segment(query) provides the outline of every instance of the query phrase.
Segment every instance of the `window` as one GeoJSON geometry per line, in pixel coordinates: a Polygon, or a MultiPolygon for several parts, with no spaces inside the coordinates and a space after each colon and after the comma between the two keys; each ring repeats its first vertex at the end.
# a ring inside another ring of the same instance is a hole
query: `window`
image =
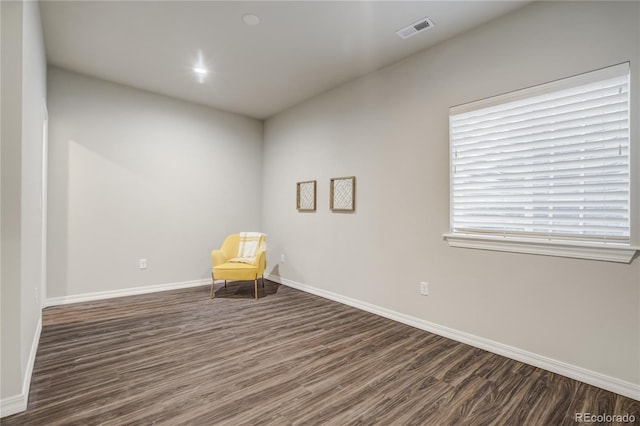
{"type": "Polygon", "coordinates": [[[630,176],[629,65],[625,63],[612,67],[512,93],[452,108],[450,112],[451,210],[451,233],[445,236],[451,245],[458,246],[615,260],[629,262],[635,252],[630,245],[630,176]]]}

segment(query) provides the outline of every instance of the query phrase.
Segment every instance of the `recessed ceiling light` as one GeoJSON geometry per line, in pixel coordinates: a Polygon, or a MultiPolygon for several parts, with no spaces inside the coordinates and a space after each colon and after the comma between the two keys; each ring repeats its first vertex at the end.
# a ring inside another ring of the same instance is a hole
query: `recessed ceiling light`
{"type": "Polygon", "coordinates": [[[201,49],[197,49],[197,57],[192,64],[192,70],[196,75],[197,79],[200,84],[204,83],[209,73],[209,70],[207,66],[207,62],[205,60],[204,55],[201,49]]]}
{"type": "Polygon", "coordinates": [[[260,23],[260,19],[257,15],[249,13],[245,14],[243,14],[241,18],[244,23],[249,26],[255,26],[259,24],[260,23]]]}

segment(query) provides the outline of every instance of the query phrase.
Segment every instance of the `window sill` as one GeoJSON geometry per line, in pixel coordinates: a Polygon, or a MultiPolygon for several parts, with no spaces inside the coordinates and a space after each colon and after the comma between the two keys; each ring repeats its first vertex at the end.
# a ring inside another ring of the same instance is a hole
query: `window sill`
{"type": "Polygon", "coordinates": [[[574,258],[624,263],[631,263],[636,253],[640,248],[627,245],[611,243],[603,244],[568,241],[555,241],[532,238],[493,236],[458,233],[447,233],[442,236],[451,247],[457,247],[532,254],[574,258]]]}

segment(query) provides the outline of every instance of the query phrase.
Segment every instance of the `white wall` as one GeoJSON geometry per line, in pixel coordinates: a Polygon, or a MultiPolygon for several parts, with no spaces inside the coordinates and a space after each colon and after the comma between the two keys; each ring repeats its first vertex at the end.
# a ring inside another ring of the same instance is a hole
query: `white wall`
{"type": "Polygon", "coordinates": [[[262,122],[50,67],[48,103],[50,129],[49,146],[48,298],[59,297],[210,278],[210,250],[219,247],[226,235],[240,231],[261,229],[262,122]],[[139,270],[137,261],[142,258],[148,259],[148,270],[139,270]]]}
{"type": "Polygon", "coordinates": [[[46,65],[38,2],[2,2],[2,351],[0,399],[2,403],[2,416],[7,411],[26,404],[30,377],[39,335],[40,301],[42,278],[40,274],[42,257],[42,206],[40,202],[42,191],[42,158],[43,124],[46,100],[46,65]]]}
{"type": "Polygon", "coordinates": [[[22,86],[22,24],[23,6],[21,2],[0,2],[2,67],[1,71],[2,139],[1,152],[2,166],[1,170],[2,186],[1,199],[2,203],[1,230],[2,255],[1,284],[1,364],[0,397],[3,399],[20,393],[22,384],[21,377],[21,345],[20,282],[21,210],[20,203],[22,110],[21,106],[22,86]]]}
{"type": "Polygon", "coordinates": [[[22,107],[22,199],[22,219],[21,223],[22,245],[21,266],[22,288],[21,292],[22,332],[23,342],[22,359],[27,359],[32,348],[33,337],[41,315],[42,255],[42,221],[43,207],[42,203],[43,167],[43,123],[46,115],[47,69],[38,2],[28,1],[24,3],[24,20],[23,43],[24,47],[23,62],[22,107]]]}
{"type": "MultiPolygon", "coordinates": [[[[533,4],[387,68],[323,94],[268,120],[265,125],[263,225],[270,238],[270,273],[283,278],[517,348],[636,385],[640,383],[640,259],[628,264],[450,248],[441,236],[449,229],[448,107],[631,60],[633,82],[632,109],[638,111],[640,33],[638,27],[640,5],[636,2],[542,2],[533,4]],[[338,214],[328,211],[329,177],[357,176],[356,213],[338,214]],[[298,214],[295,209],[295,181],[318,179],[318,212],[298,214]],[[430,296],[419,296],[419,281],[430,281],[430,296]],[[281,252],[287,255],[287,262],[277,265],[281,252]]],[[[636,166],[640,165],[637,113],[631,120],[636,166]]],[[[633,198],[640,200],[639,173],[635,167],[633,198]]],[[[640,241],[639,220],[634,217],[634,237],[640,241]]]]}

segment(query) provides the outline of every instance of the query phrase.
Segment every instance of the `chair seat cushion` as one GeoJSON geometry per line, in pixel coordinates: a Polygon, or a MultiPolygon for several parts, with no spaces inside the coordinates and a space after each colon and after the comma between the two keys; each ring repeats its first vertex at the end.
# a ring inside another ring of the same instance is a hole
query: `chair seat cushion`
{"type": "Polygon", "coordinates": [[[253,280],[258,278],[259,268],[257,265],[252,265],[243,263],[227,262],[213,267],[212,272],[213,279],[232,280],[253,280]]]}
{"type": "Polygon", "coordinates": [[[228,262],[223,264],[215,266],[213,269],[215,271],[230,271],[234,270],[243,271],[257,270],[257,265],[248,264],[246,263],[232,262],[228,262]]]}

